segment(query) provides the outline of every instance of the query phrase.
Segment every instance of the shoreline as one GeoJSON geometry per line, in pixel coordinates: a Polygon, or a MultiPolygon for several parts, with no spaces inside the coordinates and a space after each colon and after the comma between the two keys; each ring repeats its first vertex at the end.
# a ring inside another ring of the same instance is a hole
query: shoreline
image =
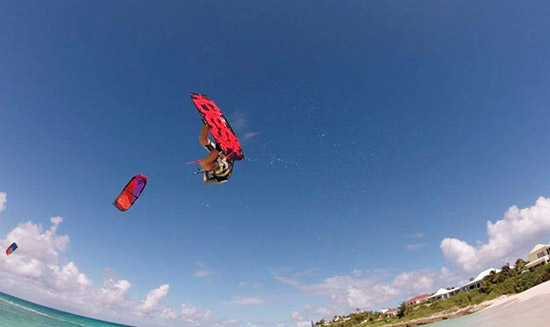
{"type": "Polygon", "coordinates": [[[382,327],[409,327],[420,326],[438,322],[443,320],[447,320],[473,314],[479,312],[497,311],[503,309],[510,309],[511,306],[535,300],[544,296],[550,298],[550,281],[542,283],[520,293],[508,295],[504,295],[494,299],[486,301],[476,305],[472,305],[459,309],[435,314],[429,317],[420,318],[396,323],[386,324],[382,327]]]}
{"type": "Polygon", "coordinates": [[[489,300],[476,305],[472,305],[462,308],[455,310],[445,312],[441,312],[428,317],[414,319],[409,321],[405,321],[401,322],[383,325],[383,327],[409,327],[420,326],[438,322],[443,320],[447,320],[456,318],[472,314],[478,312],[487,308],[494,304],[496,300],[503,298],[502,296],[497,299],[489,300]]]}

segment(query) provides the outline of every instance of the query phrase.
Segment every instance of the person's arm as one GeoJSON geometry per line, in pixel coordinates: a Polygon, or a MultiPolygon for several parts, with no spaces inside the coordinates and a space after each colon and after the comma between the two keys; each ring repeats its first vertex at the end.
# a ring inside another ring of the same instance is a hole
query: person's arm
{"type": "Polygon", "coordinates": [[[206,157],[201,160],[200,161],[200,165],[203,169],[208,170],[212,170],[212,167],[214,162],[217,158],[219,154],[218,150],[213,150],[213,151],[209,153],[206,157]]]}

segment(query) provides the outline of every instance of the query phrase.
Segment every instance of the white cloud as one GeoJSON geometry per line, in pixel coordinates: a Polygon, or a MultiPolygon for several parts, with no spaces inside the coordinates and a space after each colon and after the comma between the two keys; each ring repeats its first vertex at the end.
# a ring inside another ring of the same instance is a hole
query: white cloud
{"type": "Polygon", "coordinates": [[[204,311],[197,308],[187,303],[183,303],[181,306],[181,314],[185,321],[194,324],[196,324],[203,320],[210,318],[212,314],[211,311],[204,311]]]}
{"type": "Polygon", "coordinates": [[[436,275],[438,273],[428,270],[422,271],[405,272],[398,275],[395,278],[392,285],[397,288],[402,289],[407,289],[408,296],[413,294],[429,292],[433,290],[435,281],[441,277],[436,275]]]}
{"type": "Polygon", "coordinates": [[[77,265],[72,260],[65,264],[60,264],[60,254],[66,251],[69,247],[69,236],[58,234],[58,228],[62,221],[60,217],[51,218],[52,225],[46,231],[39,225],[28,222],[20,224],[0,240],[0,246],[5,247],[12,242],[16,241],[20,247],[10,257],[0,256],[0,288],[8,293],[29,299],[64,310],[92,316],[100,318],[120,321],[124,320],[122,315],[117,314],[127,306],[125,295],[130,285],[127,281],[113,281],[105,283],[103,288],[95,290],[91,287],[92,282],[87,275],[80,271],[77,265]]]}
{"type": "Polygon", "coordinates": [[[129,281],[125,280],[117,280],[109,279],[104,282],[103,286],[100,290],[100,292],[103,296],[108,302],[116,302],[125,299],[128,292],[132,285],[129,281]]]}
{"type": "Polygon", "coordinates": [[[521,209],[516,206],[509,207],[503,218],[493,223],[488,220],[487,225],[488,241],[475,247],[464,241],[454,238],[446,238],[441,242],[440,247],[446,259],[464,272],[473,273],[493,265],[500,265],[508,261],[513,262],[516,258],[525,256],[526,252],[535,244],[541,241],[550,234],[550,198],[539,197],[534,206],[521,209]]]}
{"type": "Polygon", "coordinates": [[[138,310],[145,312],[149,311],[156,308],[167,295],[170,287],[169,284],[165,284],[155,289],[150,291],[145,299],[142,304],[138,306],[138,310]]]}
{"type": "Polygon", "coordinates": [[[262,283],[257,282],[258,283],[256,283],[252,286],[256,289],[258,289],[262,288],[262,283]]]}
{"type": "MultiPolygon", "coordinates": [[[[312,308],[306,307],[301,314],[297,312],[292,316],[296,322],[305,322],[309,316],[328,318],[337,314],[346,314],[357,308],[370,310],[377,309],[382,305],[394,306],[410,297],[425,293],[430,293],[438,288],[458,286],[480,271],[495,265],[500,265],[506,261],[513,262],[516,258],[524,256],[533,245],[544,241],[550,234],[550,199],[541,196],[533,206],[522,209],[514,206],[509,209],[501,220],[487,223],[488,241],[474,246],[455,238],[445,238],[441,243],[441,249],[446,259],[460,269],[456,271],[443,267],[439,270],[428,269],[417,271],[402,272],[391,276],[380,274],[375,278],[361,278],[361,271],[353,270],[350,275],[338,275],[313,283],[303,281],[312,278],[311,274],[297,273],[289,276],[288,271],[284,274],[273,274],[276,280],[299,291],[302,296],[318,300],[323,297],[328,301],[325,305],[312,308]]],[[[406,250],[417,250],[424,247],[425,243],[417,242],[406,247],[406,250]]],[[[409,237],[415,239],[422,239],[426,236],[422,233],[416,233],[409,237]]]]}
{"type": "Polygon", "coordinates": [[[336,315],[337,311],[335,311],[331,308],[325,307],[320,307],[316,309],[315,312],[316,313],[324,317],[328,317],[336,315]]]}
{"type": "Polygon", "coordinates": [[[309,327],[311,322],[307,319],[302,316],[299,312],[294,311],[291,315],[292,320],[294,320],[296,327],[309,327]]]}
{"type": "Polygon", "coordinates": [[[239,321],[236,319],[220,319],[215,322],[214,323],[212,326],[217,327],[235,327],[240,325],[239,321]]]}
{"type": "Polygon", "coordinates": [[[446,238],[441,242],[440,247],[443,253],[447,260],[451,261],[455,266],[465,271],[472,271],[476,269],[481,265],[480,260],[481,259],[477,257],[478,251],[467,243],[463,241],[453,238],[446,238]]]}
{"type": "Polygon", "coordinates": [[[53,225],[57,225],[56,226],[62,223],[63,222],[63,218],[61,217],[52,217],[51,219],[50,217],[50,221],[53,225]]]}
{"type": "Polygon", "coordinates": [[[6,209],[7,199],[7,194],[2,192],[0,192],[0,214],[6,209]]]}
{"type": "Polygon", "coordinates": [[[450,287],[454,285],[460,284],[463,279],[456,271],[453,271],[445,267],[441,267],[438,281],[440,284],[439,288],[440,287],[442,286],[444,288],[450,287]]]}
{"type": "Polygon", "coordinates": [[[243,306],[257,306],[264,305],[268,304],[268,302],[260,298],[256,297],[241,297],[237,296],[228,301],[227,301],[223,303],[228,305],[243,306]]]}
{"type": "Polygon", "coordinates": [[[304,283],[296,279],[282,276],[274,276],[274,278],[284,284],[301,290],[314,296],[323,296],[329,298],[333,304],[339,307],[343,311],[360,307],[361,309],[372,308],[396,298],[402,292],[389,283],[385,283],[372,279],[363,279],[352,276],[336,276],[325,279],[318,283],[310,284],[304,283]]]}
{"type": "Polygon", "coordinates": [[[372,303],[372,297],[367,294],[366,294],[364,290],[352,287],[351,287],[347,289],[347,302],[350,308],[364,308],[369,307],[372,303]]]}
{"type": "Polygon", "coordinates": [[[116,273],[110,273],[100,288],[94,288],[91,279],[72,261],[68,260],[62,256],[70,247],[69,235],[61,235],[58,231],[64,220],[60,217],[50,218],[51,225],[46,230],[40,225],[29,222],[21,223],[0,240],[0,248],[5,248],[15,240],[20,247],[10,256],[0,256],[0,289],[9,294],[62,310],[101,319],[134,325],[157,326],[217,326],[222,327],[236,325],[232,322],[212,317],[211,311],[203,311],[188,304],[182,305],[181,312],[162,304],[168,294],[169,285],[165,284],[149,292],[143,301],[135,300],[127,297],[132,285],[128,280],[119,278],[116,273]],[[184,305],[187,308],[193,308],[193,312],[183,309],[184,305]]]}
{"type": "Polygon", "coordinates": [[[194,277],[199,278],[207,278],[218,274],[218,272],[207,270],[199,270],[193,274],[194,277]]]}
{"type": "Polygon", "coordinates": [[[159,316],[163,319],[167,320],[171,320],[176,319],[178,315],[176,311],[171,308],[164,308],[159,316]]]}
{"type": "Polygon", "coordinates": [[[426,293],[430,293],[436,288],[456,281],[455,275],[445,268],[440,271],[426,270],[405,272],[379,279],[369,278],[360,278],[353,274],[327,278],[317,283],[306,283],[296,277],[304,274],[296,273],[293,277],[274,275],[275,279],[282,283],[298,290],[302,293],[301,296],[306,297],[310,296],[312,300],[318,301],[323,297],[328,301],[322,306],[306,306],[299,315],[302,321],[308,321],[312,317],[316,320],[323,318],[327,319],[337,315],[347,314],[357,309],[364,310],[377,310],[384,306],[395,306],[402,301],[414,296],[426,293]]]}
{"type": "MultiPolygon", "coordinates": [[[[114,274],[103,280],[94,289],[92,280],[80,269],[75,261],[68,260],[64,254],[70,247],[69,236],[58,233],[63,223],[63,217],[52,217],[48,228],[29,222],[21,223],[0,240],[0,247],[5,248],[15,240],[20,247],[11,257],[0,256],[0,288],[8,293],[71,312],[123,323],[156,326],[204,326],[223,327],[240,325],[236,320],[214,318],[211,311],[198,308],[189,303],[183,303],[179,309],[166,305],[170,287],[168,283],[151,290],[142,300],[128,297],[133,283],[114,274]]],[[[307,306],[302,313],[296,312],[292,314],[293,323],[298,327],[309,326],[311,318],[323,317],[328,318],[336,314],[345,314],[356,309],[377,309],[386,304],[394,305],[412,296],[431,292],[440,287],[457,286],[461,280],[494,264],[498,265],[523,255],[535,244],[544,240],[550,233],[550,199],[540,197],[533,206],[522,209],[511,207],[499,221],[487,223],[488,241],[474,245],[456,238],[445,238],[440,246],[445,258],[460,270],[454,271],[444,267],[439,270],[410,271],[393,274],[377,274],[377,278],[363,278],[364,274],[359,270],[355,269],[346,275],[337,275],[312,282],[317,275],[317,269],[294,274],[289,273],[274,275],[276,280],[300,292],[304,299],[310,297],[315,300],[327,300],[320,306],[307,306]]],[[[241,306],[257,306],[269,304],[265,299],[257,297],[235,297],[222,304],[241,306]]],[[[219,274],[198,263],[197,271],[192,275],[198,278],[206,278],[219,274]]],[[[408,250],[416,250],[424,246],[422,233],[417,233],[406,238],[413,239],[408,250]]],[[[0,211],[5,210],[6,198],[5,193],[0,193],[0,211]]],[[[237,287],[249,285],[258,288],[262,285],[240,282],[237,287]]]]}

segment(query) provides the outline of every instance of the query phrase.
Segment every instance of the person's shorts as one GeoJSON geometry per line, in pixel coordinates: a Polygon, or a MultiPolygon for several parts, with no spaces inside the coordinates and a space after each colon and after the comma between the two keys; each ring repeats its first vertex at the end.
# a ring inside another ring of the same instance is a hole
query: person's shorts
{"type": "Polygon", "coordinates": [[[214,150],[218,150],[221,153],[223,153],[223,149],[216,143],[213,142],[209,140],[209,143],[207,145],[203,146],[206,150],[206,151],[211,152],[214,150]]]}

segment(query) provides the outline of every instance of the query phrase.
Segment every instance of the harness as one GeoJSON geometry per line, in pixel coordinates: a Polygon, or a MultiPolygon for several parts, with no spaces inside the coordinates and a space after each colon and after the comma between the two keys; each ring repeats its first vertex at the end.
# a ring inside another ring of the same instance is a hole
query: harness
{"type": "MultiPolygon", "coordinates": [[[[214,166],[213,170],[209,171],[202,170],[200,169],[193,173],[195,175],[205,173],[205,181],[211,181],[215,183],[220,184],[226,182],[230,179],[233,169],[233,165],[234,161],[231,154],[227,155],[223,151],[217,144],[211,142],[205,146],[204,146],[206,150],[210,152],[215,149],[219,151],[219,155],[214,162],[214,166]]],[[[196,160],[194,161],[188,163],[199,163],[201,160],[196,160]]]]}
{"type": "Polygon", "coordinates": [[[200,170],[195,174],[204,173],[205,175],[205,182],[210,181],[219,184],[227,182],[230,178],[233,170],[233,163],[225,158],[219,158],[214,162],[215,166],[213,170],[209,171],[200,170]]]}
{"type": "Polygon", "coordinates": [[[228,179],[232,172],[233,166],[233,165],[232,161],[226,160],[228,159],[224,156],[225,157],[220,157],[216,160],[214,169],[211,171],[212,175],[218,178],[227,178],[228,179]]]}

